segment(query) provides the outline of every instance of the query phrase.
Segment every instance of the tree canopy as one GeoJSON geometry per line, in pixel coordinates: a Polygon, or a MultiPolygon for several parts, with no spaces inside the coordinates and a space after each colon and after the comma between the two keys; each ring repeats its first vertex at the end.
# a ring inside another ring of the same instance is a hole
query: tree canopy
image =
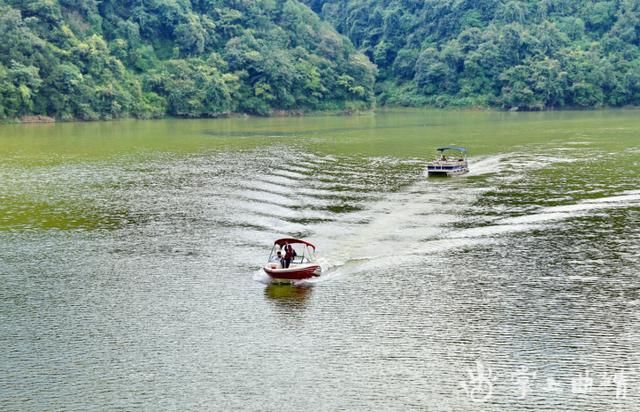
{"type": "Polygon", "coordinates": [[[13,118],[30,114],[53,116],[60,119],[109,119],[130,116],[145,118],[169,115],[188,117],[216,116],[231,112],[266,114],[273,110],[289,110],[358,109],[371,107],[374,101],[375,66],[355,50],[351,43],[302,3],[289,0],[0,0],[0,104],[0,118],[13,118]]]}
{"type": "Polygon", "coordinates": [[[133,116],[143,118],[166,116],[203,117],[239,112],[265,115],[275,110],[356,110],[381,105],[489,106],[512,110],[539,110],[555,108],[589,108],[640,104],[640,0],[217,0],[0,0],[0,119],[42,114],[60,119],[108,119],[133,116]]]}
{"type": "Polygon", "coordinates": [[[507,109],[535,110],[566,107],[587,108],[606,106],[639,105],[640,98],[640,0],[395,0],[303,0],[314,10],[349,38],[379,69],[377,92],[380,104],[491,106],[507,109]]]}

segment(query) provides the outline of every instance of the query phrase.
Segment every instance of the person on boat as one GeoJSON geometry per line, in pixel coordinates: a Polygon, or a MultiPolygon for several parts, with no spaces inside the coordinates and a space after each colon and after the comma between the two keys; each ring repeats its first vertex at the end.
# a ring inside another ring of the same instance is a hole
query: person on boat
{"type": "Polygon", "coordinates": [[[287,243],[284,247],[285,253],[283,260],[283,268],[289,268],[291,261],[296,255],[296,253],[292,246],[288,244],[287,243]]]}
{"type": "Polygon", "coordinates": [[[443,153],[440,158],[440,161],[447,161],[447,159],[445,155],[443,153]]]}
{"type": "Polygon", "coordinates": [[[277,255],[272,258],[272,261],[276,262],[280,262],[281,263],[283,256],[282,257],[282,252],[279,250],[277,250],[276,254],[277,255]]]}

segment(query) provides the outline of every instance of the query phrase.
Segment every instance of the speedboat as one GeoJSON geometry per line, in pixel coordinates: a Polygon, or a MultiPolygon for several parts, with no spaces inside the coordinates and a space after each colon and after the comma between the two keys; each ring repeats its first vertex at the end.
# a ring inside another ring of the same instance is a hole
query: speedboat
{"type": "Polygon", "coordinates": [[[466,148],[457,146],[446,146],[437,149],[437,159],[427,163],[427,171],[429,176],[454,176],[464,174],[469,172],[467,157],[467,152],[466,148]]]}
{"type": "Polygon", "coordinates": [[[263,268],[264,272],[275,282],[291,283],[292,281],[306,279],[319,276],[321,272],[321,266],[316,262],[315,255],[316,246],[304,240],[292,238],[283,238],[275,241],[267,262],[263,268]],[[295,254],[288,268],[283,267],[284,262],[282,259],[285,253],[285,246],[292,246],[295,254]]]}

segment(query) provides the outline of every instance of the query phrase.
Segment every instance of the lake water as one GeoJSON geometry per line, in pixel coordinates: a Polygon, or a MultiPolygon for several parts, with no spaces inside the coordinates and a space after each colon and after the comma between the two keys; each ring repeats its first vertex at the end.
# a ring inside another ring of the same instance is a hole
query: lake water
{"type": "Polygon", "coordinates": [[[351,117],[317,116],[299,118],[139,121],[37,125],[4,125],[0,133],[0,410],[247,410],[254,411],[343,410],[518,411],[523,410],[634,411],[640,400],[640,112],[632,110],[587,112],[513,113],[398,110],[351,117]],[[260,270],[276,237],[301,236],[317,245],[324,276],[296,287],[269,285],[260,270]],[[454,178],[427,178],[424,170],[436,147],[449,144],[465,145],[470,151],[470,174],[454,178]]]}

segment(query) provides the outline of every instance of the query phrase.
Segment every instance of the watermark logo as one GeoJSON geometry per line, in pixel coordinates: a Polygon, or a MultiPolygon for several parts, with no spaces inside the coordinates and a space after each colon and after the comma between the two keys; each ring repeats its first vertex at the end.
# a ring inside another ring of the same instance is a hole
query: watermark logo
{"type": "Polygon", "coordinates": [[[475,374],[473,369],[468,369],[468,380],[459,382],[462,388],[463,388],[469,398],[474,402],[486,402],[493,396],[493,387],[494,383],[497,378],[493,373],[490,367],[485,367],[482,362],[478,361],[477,360],[475,374]]]}
{"type": "Polygon", "coordinates": [[[518,388],[519,394],[520,399],[524,399],[531,393],[532,389],[532,382],[536,379],[537,373],[536,371],[530,372],[528,367],[524,366],[518,371],[514,375],[515,382],[518,388]]]}
{"type": "Polygon", "coordinates": [[[547,393],[553,393],[558,394],[563,392],[562,384],[553,377],[551,375],[550,377],[546,377],[545,381],[545,385],[542,387],[542,391],[546,392],[547,393]]]}
{"type": "Polygon", "coordinates": [[[571,380],[571,386],[573,394],[588,394],[592,392],[594,380],[590,375],[590,371],[586,370],[583,375],[581,374],[571,380]]]}
{"type": "Polygon", "coordinates": [[[611,387],[615,386],[615,393],[616,399],[626,399],[627,395],[628,385],[627,375],[626,377],[625,371],[620,371],[613,374],[604,373],[602,380],[602,385],[607,387],[611,387]]]}
{"type": "MultiPolygon", "coordinates": [[[[514,396],[521,400],[525,399],[538,393],[548,396],[578,396],[583,397],[592,395],[602,397],[615,395],[615,400],[625,400],[632,386],[631,377],[634,373],[627,370],[618,370],[614,372],[597,372],[588,368],[581,371],[569,378],[565,376],[564,380],[558,380],[553,376],[545,375],[536,370],[523,365],[513,372],[497,373],[490,367],[478,360],[473,368],[467,368],[465,380],[458,381],[460,386],[466,394],[469,400],[475,403],[483,403],[488,401],[498,392],[507,388],[511,388],[509,395],[514,396]]],[[[506,395],[501,392],[497,395],[506,395]]]]}

